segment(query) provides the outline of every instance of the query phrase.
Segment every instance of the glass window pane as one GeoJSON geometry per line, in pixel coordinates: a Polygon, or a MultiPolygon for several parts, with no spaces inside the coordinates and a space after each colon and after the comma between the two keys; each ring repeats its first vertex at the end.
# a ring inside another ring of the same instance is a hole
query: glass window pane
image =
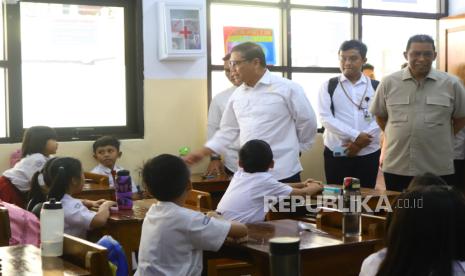
{"type": "Polygon", "coordinates": [[[436,39],[436,20],[393,17],[369,16],[363,16],[363,42],[368,46],[367,58],[367,62],[371,64],[375,67],[375,74],[378,80],[387,75],[394,72],[400,70],[402,64],[406,61],[403,55],[408,39],[415,34],[427,34],[436,39]]]}
{"type": "Polygon", "coordinates": [[[274,3],[278,3],[282,1],[280,0],[236,0],[236,1],[240,2],[238,1],[245,2],[251,1],[256,2],[263,2],[274,3]]]}
{"type": "Polygon", "coordinates": [[[272,29],[275,53],[276,65],[281,65],[281,35],[280,12],[280,8],[256,7],[221,4],[211,4],[211,49],[212,64],[223,64],[222,58],[225,54],[224,38],[223,27],[239,27],[262,28],[272,29]]]}
{"type": "Polygon", "coordinates": [[[124,8],[114,7],[33,3],[21,2],[22,79],[23,107],[23,123],[25,128],[34,125],[47,125],[54,127],[126,126],[126,90],[124,34],[124,8]],[[53,112],[43,112],[47,110],[53,110],[53,112]]]}
{"type": "Polygon", "coordinates": [[[350,0],[291,0],[291,4],[309,5],[322,6],[332,6],[351,7],[352,5],[352,1],[350,0]]]}
{"type": "Polygon", "coordinates": [[[4,68],[0,68],[0,137],[6,137],[6,128],[7,124],[6,119],[6,109],[7,111],[6,105],[6,101],[5,80],[5,70],[4,68]]]}
{"type": "Polygon", "coordinates": [[[4,59],[4,21],[3,23],[4,19],[3,17],[4,11],[4,4],[1,4],[0,2],[0,37],[1,35],[0,42],[0,59],[4,59]]]}
{"type": "Polygon", "coordinates": [[[362,0],[362,8],[367,9],[375,9],[388,10],[405,11],[423,13],[435,13],[439,12],[438,0],[362,0]]]}
{"type": "MultiPolygon", "coordinates": [[[[231,82],[227,79],[224,73],[224,71],[212,71],[212,98],[213,98],[218,94],[223,91],[232,86],[231,82]]],[[[274,75],[281,76],[282,78],[282,73],[280,72],[270,72],[274,75]]]]}
{"type": "Polygon", "coordinates": [[[351,15],[348,13],[324,12],[294,9],[291,10],[292,56],[292,65],[300,67],[314,66],[329,67],[338,67],[339,65],[337,53],[340,45],[342,42],[351,38],[351,15]],[[311,29],[307,26],[319,26],[311,29]]]}
{"type": "Polygon", "coordinates": [[[311,104],[314,111],[317,116],[317,120],[318,128],[322,127],[318,114],[317,104],[318,96],[319,91],[322,84],[326,81],[333,77],[339,75],[334,73],[293,73],[292,76],[293,81],[299,83],[303,88],[311,104]]]}

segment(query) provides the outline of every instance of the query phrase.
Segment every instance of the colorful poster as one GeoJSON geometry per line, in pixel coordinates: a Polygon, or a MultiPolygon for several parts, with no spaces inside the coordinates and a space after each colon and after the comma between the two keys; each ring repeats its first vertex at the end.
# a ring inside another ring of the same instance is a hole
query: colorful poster
{"type": "Polygon", "coordinates": [[[232,27],[228,26],[223,28],[225,53],[229,53],[234,46],[241,43],[246,42],[253,42],[259,44],[263,49],[265,53],[266,61],[267,65],[276,65],[276,58],[274,42],[273,33],[272,29],[257,28],[241,27],[232,27]]]}

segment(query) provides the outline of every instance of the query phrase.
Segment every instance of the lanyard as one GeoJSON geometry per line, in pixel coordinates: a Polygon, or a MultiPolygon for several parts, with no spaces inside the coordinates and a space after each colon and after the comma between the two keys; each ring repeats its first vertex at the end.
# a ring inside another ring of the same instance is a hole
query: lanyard
{"type": "Polygon", "coordinates": [[[355,105],[359,110],[363,110],[362,109],[363,100],[365,99],[368,87],[368,80],[366,80],[366,84],[365,88],[364,93],[358,105],[356,102],[353,101],[353,100],[349,95],[347,91],[345,89],[339,77],[339,84],[341,87],[344,93],[351,103],[355,105]]]}

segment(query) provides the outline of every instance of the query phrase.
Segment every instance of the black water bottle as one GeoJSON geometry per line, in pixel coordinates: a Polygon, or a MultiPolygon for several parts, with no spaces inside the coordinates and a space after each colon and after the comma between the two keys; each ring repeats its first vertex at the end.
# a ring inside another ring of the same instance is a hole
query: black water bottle
{"type": "Polygon", "coordinates": [[[300,254],[299,250],[300,240],[298,237],[276,237],[269,240],[270,262],[270,268],[271,276],[299,276],[301,275],[300,271],[301,267],[300,262],[300,254]]]}

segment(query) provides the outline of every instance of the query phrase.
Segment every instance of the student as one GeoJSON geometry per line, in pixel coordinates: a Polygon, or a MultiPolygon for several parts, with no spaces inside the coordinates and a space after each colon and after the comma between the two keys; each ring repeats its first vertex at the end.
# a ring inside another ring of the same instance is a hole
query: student
{"type": "Polygon", "coordinates": [[[423,175],[414,177],[408,187],[408,190],[412,190],[418,188],[428,186],[442,186],[447,185],[447,184],[442,178],[431,173],[426,173],[423,175]]]}
{"type": "Polygon", "coordinates": [[[77,237],[85,238],[88,230],[101,227],[105,225],[107,220],[110,215],[110,207],[117,204],[115,202],[102,200],[94,201],[87,200],[83,201],[73,198],[72,195],[81,192],[84,182],[84,177],[81,162],[75,158],[67,157],[53,159],[45,174],[44,179],[51,179],[52,183],[49,188],[48,199],[54,198],[58,201],[61,201],[63,207],[65,220],[65,227],[64,232],[77,237]],[[92,207],[99,208],[97,212],[88,210],[92,207]]]}
{"type": "Polygon", "coordinates": [[[10,223],[11,237],[8,245],[20,245],[31,244],[40,247],[40,223],[37,217],[31,213],[13,204],[7,203],[0,200],[0,206],[5,207],[8,211],[9,219],[10,223]]]}
{"type": "Polygon", "coordinates": [[[438,185],[422,186],[409,190],[400,196],[396,202],[392,216],[388,222],[385,243],[387,248],[381,250],[365,259],[361,268],[360,276],[417,275],[434,276],[465,275],[464,251],[465,247],[463,235],[465,228],[465,197],[449,186],[438,183],[438,185]]]}
{"type": "Polygon", "coordinates": [[[302,196],[315,194],[323,189],[322,184],[308,180],[302,183],[285,184],[276,180],[268,171],[274,167],[273,154],[269,144],[261,140],[250,140],[239,150],[239,170],[233,177],[217,208],[218,213],[222,214],[226,219],[237,221],[244,223],[251,223],[264,221],[266,215],[264,205],[264,196],[278,196],[300,195],[302,196]]]}
{"type": "Polygon", "coordinates": [[[41,170],[51,154],[55,154],[58,146],[56,132],[52,128],[44,126],[35,126],[30,128],[24,133],[22,145],[22,158],[13,168],[6,170],[0,178],[0,197],[3,201],[18,205],[20,207],[24,208],[26,203],[26,195],[30,188],[30,180],[35,172],[41,170]]]}
{"type": "MultiPolygon", "coordinates": [[[[113,187],[116,180],[116,176],[117,172],[124,169],[116,164],[117,159],[121,157],[122,153],[120,150],[120,141],[114,137],[110,136],[103,136],[96,140],[93,145],[93,157],[100,163],[95,167],[93,168],[91,172],[94,173],[108,176],[110,186],[113,187]]],[[[132,192],[136,192],[138,191],[137,187],[133,181],[132,183],[132,192]]]]}
{"type": "Polygon", "coordinates": [[[228,236],[235,238],[247,236],[247,229],[245,225],[235,222],[231,222],[213,217],[182,207],[191,187],[190,178],[190,173],[185,163],[179,158],[172,155],[162,154],[148,161],[143,167],[143,179],[148,191],[158,200],[157,204],[152,205],[146,214],[143,224],[139,252],[139,264],[135,275],[201,275],[202,269],[202,250],[217,251],[228,236]]]}

